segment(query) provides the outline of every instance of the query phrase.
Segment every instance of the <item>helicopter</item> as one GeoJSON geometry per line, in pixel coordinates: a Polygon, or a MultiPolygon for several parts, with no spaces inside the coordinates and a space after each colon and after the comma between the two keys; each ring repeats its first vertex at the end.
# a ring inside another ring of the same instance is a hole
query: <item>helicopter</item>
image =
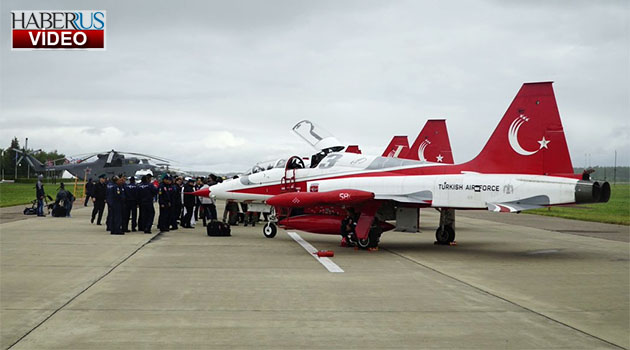
{"type": "Polygon", "coordinates": [[[85,180],[91,177],[99,176],[103,174],[109,177],[120,174],[132,176],[139,170],[149,170],[154,174],[163,172],[164,166],[170,162],[168,159],[139,153],[118,151],[113,150],[103,152],[84,154],[72,161],[64,158],[65,164],[61,165],[54,165],[54,161],[46,165],[42,163],[25,150],[11,149],[15,152],[21,154],[20,160],[25,159],[32,168],[37,172],[50,172],[67,171],[80,180],[85,180]],[[149,163],[149,159],[156,160],[162,162],[159,166],[149,163]],[[133,157],[125,157],[125,155],[130,155],[133,157]],[[90,160],[95,157],[96,159],[90,160]]]}

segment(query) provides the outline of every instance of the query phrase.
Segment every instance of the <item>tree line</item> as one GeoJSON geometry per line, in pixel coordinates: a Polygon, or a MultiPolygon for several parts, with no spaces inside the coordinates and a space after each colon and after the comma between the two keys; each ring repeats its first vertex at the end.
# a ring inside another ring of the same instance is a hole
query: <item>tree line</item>
{"type": "MultiPolygon", "coordinates": [[[[21,147],[18,139],[14,136],[8,148],[0,148],[0,153],[1,157],[0,162],[0,175],[5,179],[14,179],[16,166],[17,165],[17,178],[26,178],[29,173],[27,160],[25,158],[21,160],[20,165],[15,164],[22,154],[16,152],[11,149],[18,149],[26,152],[44,164],[48,162],[65,158],[64,154],[60,153],[56,150],[48,151],[41,150],[36,152],[30,148],[25,150],[21,147]]],[[[30,171],[30,177],[35,177],[36,175],[35,171],[31,168],[30,171]]],[[[54,174],[48,174],[51,175],[60,176],[62,172],[57,172],[54,174]]]]}

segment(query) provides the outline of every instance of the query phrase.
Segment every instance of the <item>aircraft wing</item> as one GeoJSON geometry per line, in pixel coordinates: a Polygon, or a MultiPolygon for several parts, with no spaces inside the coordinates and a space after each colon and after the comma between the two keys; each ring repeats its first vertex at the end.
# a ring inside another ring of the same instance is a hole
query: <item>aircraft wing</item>
{"type": "Polygon", "coordinates": [[[430,205],[433,199],[431,191],[418,191],[420,192],[409,193],[411,194],[389,195],[381,195],[375,196],[375,199],[384,200],[390,200],[402,203],[422,203],[430,205]]]}
{"type": "Polygon", "coordinates": [[[487,203],[487,207],[489,211],[500,212],[512,212],[510,213],[519,212],[525,210],[541,208],[545,207],[551,203],[548,196],[543,195],[541,196],[536,196],[515,201],[505,202],[491,203],[487,203]]]}

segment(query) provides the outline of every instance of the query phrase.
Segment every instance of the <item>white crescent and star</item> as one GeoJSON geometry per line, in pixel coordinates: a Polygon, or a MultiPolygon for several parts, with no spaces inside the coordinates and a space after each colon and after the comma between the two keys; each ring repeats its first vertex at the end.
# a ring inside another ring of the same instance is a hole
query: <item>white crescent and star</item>
{"type": "Polygon", "coordinates": [[[512,123],[508,131],[508,140],[510,145],[515,152],[521,155],[528,156],[535,154],[543,148],[548,149],[548,145],[550,142],[550,140],[546,140],[543,135],[542,140],[537,141],[540,145],[539,149],[532,151],[528,151],[522,148],[518,140],[518,132],[521,126],[530,119],[526,115],[520,114],[512,123]]]}
{"type": "Polygon", "coordinates": [[[424,152],[427,146],[431,144],[431,142],[427,139],[425,139],[421,144],[419,147],[418,152],[418,156],[420,161],[427,161],[424,155],[424,152]]]}

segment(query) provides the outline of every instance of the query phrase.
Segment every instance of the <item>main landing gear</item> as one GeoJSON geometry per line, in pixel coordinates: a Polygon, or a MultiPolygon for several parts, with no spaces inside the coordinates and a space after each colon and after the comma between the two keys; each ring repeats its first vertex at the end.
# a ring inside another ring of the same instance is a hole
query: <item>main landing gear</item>
{"type": "Polygon", "coordinates": [[[368,236],[364,239],[358,239],[354,233],[353,236],[353,241],[355,241],[357,246],[363,249],[373,249],[377,248],[380,241],[380,238],[383,232],[382,228],[378,224],[376,219],[374,224],[373,224],[369,231],[368,236]]]}
{"type": "Polygon", "coordinates": [[[455,240],[455,210],[448,208],[437,209],[440,211],[440,224],[436,231],[436,240],[435,244],[442,245],[449,245],[454,244],[455,240]]]}

